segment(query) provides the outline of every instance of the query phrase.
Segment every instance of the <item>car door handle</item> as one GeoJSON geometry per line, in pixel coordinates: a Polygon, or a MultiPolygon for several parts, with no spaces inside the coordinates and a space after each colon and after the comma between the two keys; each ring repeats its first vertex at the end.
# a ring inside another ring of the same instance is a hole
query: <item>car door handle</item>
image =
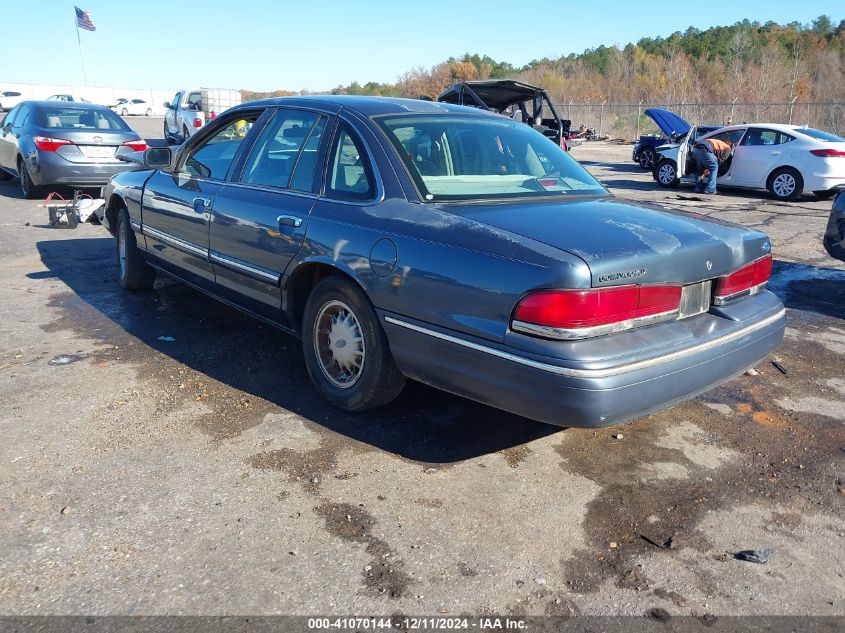
{"type": "Polygon", "coordinates": [[[300,217],[289,215],[279,215],[277,219],[278,224],[282,226],[291,226],[297,228],[301,226],[303,221],[300,217]]]}
{"type": "Polygon", "coordinates": [[[211,206],[212,202],[209,198],[198,197],[193,199],[193,205],[195,212],[200,213],[206,213],[211,206]]]}
{"type": "Polygon", "coordinates": [[[780,155],[783,153],[780,151],[771,151],[771,154],[774,155],[780,155]]]}

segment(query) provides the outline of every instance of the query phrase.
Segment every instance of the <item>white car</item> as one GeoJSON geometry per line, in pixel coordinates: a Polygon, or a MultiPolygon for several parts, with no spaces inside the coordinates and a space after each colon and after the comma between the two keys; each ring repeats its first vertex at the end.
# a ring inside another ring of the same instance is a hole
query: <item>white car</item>
{"type": "Polygon", "coordinates": [[[143,116],[151,116],[153,112],[152,104],[142,99],[137,98],[133,99],[119,98],[116,104],[109,106],[114,112],[122,116],[132,115],[143,116]]]}
{"type": "Polygon", "coordinates": [[[805,192],[812,192],[822,198],[826,198],[845,188],[845,139],[817,129],[781,124],[765,124],[761,123],[730,126],[695,139],[695,127],[691,128],[685,139],[678,145],[668,145],[657,148],[659,156],[653,172],[654,179],[663,187],[675,187],[681,182],[694,183],[695,163],[691,145],[709,137],[731,142],[734,147],[733,155],[719,169],[717,185],[755,189],[767,189],[775,199],[787,201],[796,200],[805,192]]]}
{"type": "Polygon", "coordinates": [[[2,91],[0,94],[0,111],[8,111],[17,105],[22,101],[26,99],[22,93],[15,91],[2,91]]]}

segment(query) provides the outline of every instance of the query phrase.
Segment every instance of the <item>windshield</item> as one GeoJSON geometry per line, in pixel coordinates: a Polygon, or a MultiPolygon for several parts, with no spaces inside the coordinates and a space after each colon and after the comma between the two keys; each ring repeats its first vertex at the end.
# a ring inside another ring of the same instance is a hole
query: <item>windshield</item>
{"type": "Polygon", "coordinates": [[[842,138],[824,131],[811,128],[795,128],[795,131],[818,140],[826,142],[830,142],[845,143],[845,139],[842,138]]]}
{"type": "Polygon", "coordinates": [[[553,142],[528,126],[503,117],[452,115],[403,115],[376,119],[395,147],[425,200],[438,201],[503,198],[526,198],[571,195],[606,195],[606,190],[575,161],[553,142]]]}
{"type": "Polygon", "coordinates": [[[119,131],[126,132],[131,130],[118,116],[108,109],[57,107],[43,107],[40,111],[40,126],[46,128],[52,128],[90,130],[119,131]]]}

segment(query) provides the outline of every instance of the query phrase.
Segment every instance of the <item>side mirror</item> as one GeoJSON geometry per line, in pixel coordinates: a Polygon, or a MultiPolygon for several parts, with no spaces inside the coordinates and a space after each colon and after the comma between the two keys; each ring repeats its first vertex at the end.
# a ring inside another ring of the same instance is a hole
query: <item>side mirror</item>
{"type": "Polygon", "coordinates": [[[169,101],[165,101],[162,106],[166,109],[172,109],[171,104],[169,101]]]}
{"type": "Polygon", "coordinates": [[[171,165],[173,154],[170,148],[147,148],[144,153],[144,165],[149,168],[160,169],[168,169],[171,165]]]}

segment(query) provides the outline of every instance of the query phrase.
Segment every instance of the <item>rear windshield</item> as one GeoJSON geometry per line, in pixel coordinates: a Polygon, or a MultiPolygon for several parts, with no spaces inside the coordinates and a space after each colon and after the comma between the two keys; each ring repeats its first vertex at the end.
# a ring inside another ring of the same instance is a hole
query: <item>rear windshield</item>
{"type": "Polygon", "coordinates": [[[92,130],[131,131],[129,127],[115,114],[111,110],[88,108],[65,108],[59,106],[41,108],[39,114],[39,126],[46,128],[92,130]]]}
{"type": "Polygon", "coordinates": [[[795,128],[795,131],[801,134],[812,137],[812,138],[826,142],[830,142],[845,143],[845,139],[842,138],[824,131],[811,128],[795,128]]]}
{"type": "Polygon", "coordinates": [[[403,115],[392,117],[382,117],[375,119],[392,142],[425,200],[436,201],[505,198],[535,198],[566,195],[606,195],[606,190],[575,161],[553,142],[527,125],[502,117],[447,115],[403,115]]]}

